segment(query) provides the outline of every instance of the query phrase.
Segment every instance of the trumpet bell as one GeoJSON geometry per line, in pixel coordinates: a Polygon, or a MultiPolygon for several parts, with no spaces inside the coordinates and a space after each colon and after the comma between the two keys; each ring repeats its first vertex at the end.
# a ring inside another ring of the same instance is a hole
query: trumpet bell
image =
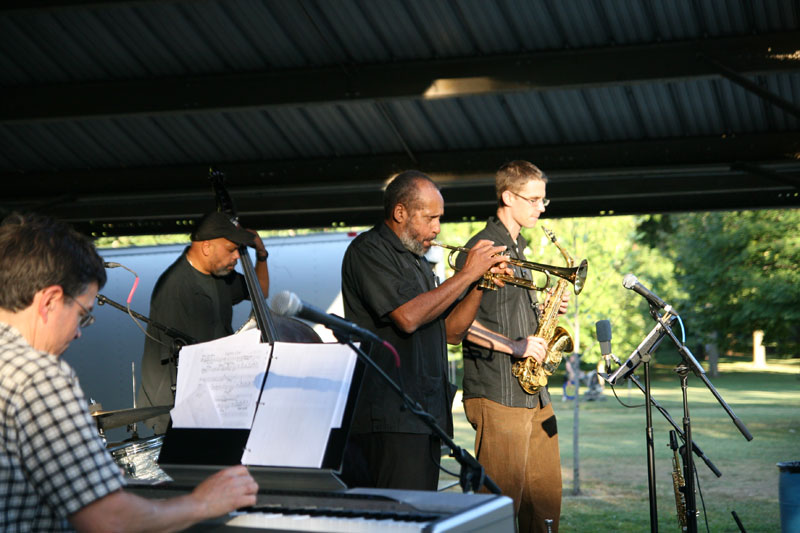
{"type": "Polygon", "coordinates": [[[574,288],[574,292],[577,296],[583,290],[588,273],[588,263],[587,259],[583,259],[579,265],[576,269],[574,283],[573,281],[574,288]]]}
{"type": "MultiPolygon", "coordinates": [[[[577,267],[560,267],[516,259],[509,258],[506,263],[536,272],[541,272],[545,278],[543,282],[528,280],[524,278],[499,274],[485,273],[480,283],[481,287],[492,290],[497,290],[492,280],[499,279],[506,283],[533,290],[541,291],[550,288],[550,275],[564,279],[573,284],[575,295],[579,294],[583,289],[588,273],[588,260],[584,258],[577,267]]],[[[432,245],[450,250],[447,260],[449,267],[458,272],[454,259],[454,255],[459,252],[469,253],[469,248],[448,245],[432,240],[432,245]]],[[[570,265],[572,261],[570,257],[570,265]]]]}

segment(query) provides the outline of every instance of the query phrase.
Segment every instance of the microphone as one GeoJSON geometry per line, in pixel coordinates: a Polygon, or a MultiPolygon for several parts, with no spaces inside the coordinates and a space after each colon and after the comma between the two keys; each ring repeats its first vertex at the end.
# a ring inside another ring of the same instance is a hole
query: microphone
{"type": "MultiPolygon", "coordinates": [[[[619,378],[625,379],[630,376],[641,361],[643,357],[652,353],[657,349],[667,332],[659,321],[647,335],[624,363],[620,361],[612,354],[613,359],[621,366],[605,379],[610,384],[614,386],[619,378]]],[[[677,315],[673,315],[669,312],[665,316],[666,326],[670,327],[677,318],[677,315]]]]}
{"type": "Polygon", "coordinates": [[[648,301],[650,305],[660,309],[665,309],[670,312],[674,309],[667,304],[645,286],[641,284],[634,274],[629,273],[625,275],[622,283],[625,288],[632,290],[644,297],[648,301]]]}
{"type": "Polygon", "coordinates": [[[302,301],[296,294],[289,291],[282,291],[273,298],[270,307],[273,312],[282,316],[303,318],[312,322],[321,324],[337,333],[345,333],[364,340],[368,340],[383,344],[383,340],[370,331],[335,315],[327,313],[302,301]]]}
{"type": "Polygon", "coordinates": [[[609,320],[596,321],[596,337],[600,344],[601,354],[604,360],[606,369],[606,373],[610,373],[610,362],[609,358],[612,356],[611,351],[611,342],[612,336],[611,325],[609,320]]]}
{"type": "Polygon", "coordinates": [[[114,262],[105,262],[103,263],[105,268],[114,268],[121,267],[122,265],[118,263],[114,262]]]}

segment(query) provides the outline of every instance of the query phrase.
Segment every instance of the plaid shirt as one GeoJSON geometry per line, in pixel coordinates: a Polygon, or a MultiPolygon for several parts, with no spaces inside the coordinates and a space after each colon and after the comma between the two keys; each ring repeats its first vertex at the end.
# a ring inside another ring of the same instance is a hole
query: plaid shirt
{"type": "Polygon", "coordinates": [[[87,403],[74,372],[68,364],[55,356],[34,350],[16,329],[0,322],[0,531],[72,531],[67,516],[124,486],[125,482],[119,468],[105,448],[87,408],[87,403]]]}

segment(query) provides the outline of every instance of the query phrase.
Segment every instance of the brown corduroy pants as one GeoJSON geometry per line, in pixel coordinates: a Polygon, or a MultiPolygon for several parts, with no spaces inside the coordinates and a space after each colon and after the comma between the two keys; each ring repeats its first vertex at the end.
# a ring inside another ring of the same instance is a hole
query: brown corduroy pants
{"type": "Polygon", "coordinates": [[[551,405],[531,409],[507,407],[483,398],[472,398],[463,401],[467,418],[476,430],[475,455],[489,476],[500,488],[505,495],[513,499],[520,533],[547,533],[545,519],[553,519],[552,532],[557,533],[561,506],[562,483],[556,419],[551,405]]]}

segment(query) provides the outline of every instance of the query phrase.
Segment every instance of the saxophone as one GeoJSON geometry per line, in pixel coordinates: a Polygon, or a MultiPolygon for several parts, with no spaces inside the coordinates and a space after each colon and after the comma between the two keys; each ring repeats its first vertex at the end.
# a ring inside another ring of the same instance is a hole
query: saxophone
{"type": "MultiPolygon", "coordinates": [[[[512,373],[518,380],[523,389],[530,394],[534,394],[547,385],[548,377],[553,374],[560,364],[564,352],[571,352],[574,348],[573,339],[567,330],[558,325],[558,313],[561,303],[563,294],[569,283],[575,284],[576,294],[583,288],[587,269],[585,259],[574,275],[567,279],[560,277],[555,288],[546,299],[535,335],[548,341],[547,355],[541,364],[532,357],[526,357],[515,361],[512,366],[512,373]]],[[[572,258],[557,241],[556,237],[549,229],[542,227],[545,234],[558,249],[567,263],[566,267],[572,269],[574,262],[572,258]]]]}
{"type": "Polygon", "coordinates": [[[687,517],[685,501],[685,481],[682,474],[680,458],[678,452],[678,446],[676,433],[673,429],[670,433],[670,447],[673,451],[673,470],[672,475],[678,521],[682,532],[688,531],[687,521],[687,517]]]}

